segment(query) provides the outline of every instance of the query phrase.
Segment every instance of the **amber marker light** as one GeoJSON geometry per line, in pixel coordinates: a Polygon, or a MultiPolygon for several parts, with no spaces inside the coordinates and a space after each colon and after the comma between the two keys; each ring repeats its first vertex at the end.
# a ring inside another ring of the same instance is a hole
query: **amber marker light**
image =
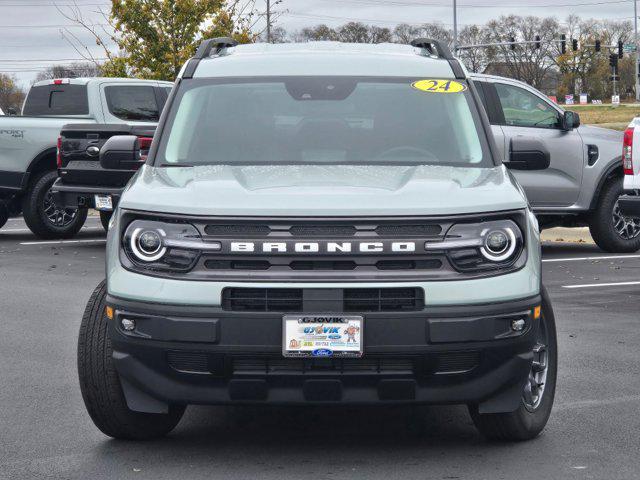
{"type": "Polygon", "coordinates": [[[540,319],[541,313],[541,306],[535,306],[533,310],[533,319],[536,320],[540,319]]]}
{"type": "Polygon", "coordinates": [[[114,314],[113,307],[109,306],[106,306],[105,309],[105,313],[108,319],[112,320],[114,314]]]}

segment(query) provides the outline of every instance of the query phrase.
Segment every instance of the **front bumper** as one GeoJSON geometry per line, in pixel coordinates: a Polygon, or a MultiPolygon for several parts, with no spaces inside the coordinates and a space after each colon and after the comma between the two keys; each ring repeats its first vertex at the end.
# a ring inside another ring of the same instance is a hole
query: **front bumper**
{"type": "Polygon", "coordinates": [[[640,217],[640,196],[630,195],[624,195],[618,198],[618,202],[621,213],[626,216],[633,217],[640,217]]]}
{"type": "Polygon", "coordinates": [[[133,410],[158,413],[166,411],[169,404],[306,404],[310,403],[357,404],[417,403],[424,404],[477,404],[482,412],[489,413],[513,411],[519,406],[524,383],[530,370],[537,321],[533,317],[533,308],[541,304],[538,296],[518,301],[449,307],[430,307],[414,312],[377,312],[364,315],[364,356],[359,359],[294,359],[282,357],[282,314],[224,311],[218,307],[149,304],[109,296],[106,303],[116,310],[109,328],[114,352],[113,357],[129,407],[133,410]],[[510,327],[513,318],[525,318],[526,326],[522,333],[513,332],[510,327]],[[136,330],[126,333],[120,326],[122,317],[135,319],[136,330]]]}
{"type": "Polygon", "coordinates": [[[106,195],[111,196],[114,211],[125,187],[114,187],[87,185],[65,184],[58,178],[51,188],[51,192],[57,204],[70,208],[95,208],[95,195],[106,195]]]}

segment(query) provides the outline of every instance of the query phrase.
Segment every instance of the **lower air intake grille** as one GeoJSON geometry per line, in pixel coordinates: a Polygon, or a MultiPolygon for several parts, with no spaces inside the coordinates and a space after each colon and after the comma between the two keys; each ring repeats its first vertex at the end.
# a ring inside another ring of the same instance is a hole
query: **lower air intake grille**
{"type": "Polygon", "coordinates": [[[412,359],[396,358],[327,359],[296,359],[264,357],[260,358],[251,358],[235,357],[233,361],[233,374],[259,374],[263,375],[310,374],[332,373],[337,374],[345,374],[354,373],[375,375],[382,374],[412,374],[414,370],[414,363],[412,359]]]}
{"type": "Polygon", "coordinates": [[[388,288],[362,289],[344,289],[344,312],[367,312],[412,311],[421,310],[424,306],[424,297],[423,290],[418,288],[388,288]]]}
{"type": "Polygon", "coordinates": [[[222,301],[223,310],[238,311],[269,311],[282,312],[303,311],[303,293],[302,289],[280,289],[258,288],[228,288],[223,290],[222,301]]]}
{"type": "Polygon", "coordinates": [[[480,357],[479,352],[475,351],[469,351],[465,352],[460,352],[442,353],[437,356],[435,372],[437,374],[452,374],[469,372],[479,365],[480,357]]]}
{"type": "MultiPolygon", "coordinates": [[[[305,293],[310,291],[304,289],[266,288],[225,288],[222,294],[222,310],[233,311],[260,312],[305,312],[305,293]]],[[[382,312],[417,311],[424,309],[424,293],[422,289],[416,288],[354,288],[342,290],[342,307],[340,311],[353,313],[382,312]]],[[[317,299],[313,299],[313,311],[318,309],[317,299]]],[[[335,303],[331,303],[330,308],[334,311],[335,303]]],[[[340,295],[334,300],[340,303],[340,295]]]]}
{"type": "Polygon", "coordinates": [[[175,370],[185,373],[209,373],[208,361],[208,357],[205,353],[191,352],[169,351],[167,354],[167,360],[170,366],[175,370]]]}

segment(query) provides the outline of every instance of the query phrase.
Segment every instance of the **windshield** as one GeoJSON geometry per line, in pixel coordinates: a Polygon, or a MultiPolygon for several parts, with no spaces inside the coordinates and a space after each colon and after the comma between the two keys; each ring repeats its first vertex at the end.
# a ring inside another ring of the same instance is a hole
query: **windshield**
{"type": "MultiPolygon", "coordinates": [[[[464,166],[493,166],[481,129],[473,101],[468,92],[431,92],[416,87],[418,79],[392,78],[314,77],[199,79],[184,81],[168,118],[168,135],[164,134],[155,163],[163,165],[332,164],[426,164],[464,166]]],[[[460,88],[466,90],[466,85],[457,84],[460,88]]]]}

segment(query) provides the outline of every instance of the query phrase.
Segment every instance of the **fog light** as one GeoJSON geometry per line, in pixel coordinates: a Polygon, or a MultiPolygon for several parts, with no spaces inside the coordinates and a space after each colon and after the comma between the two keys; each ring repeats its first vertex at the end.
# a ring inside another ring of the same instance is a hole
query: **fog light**
{"type": "Polygon", "coordinates": [[[524,329],[525,325],[525,320],[523,319],[519,319],[515,320],[512,320],[511,325],[511,329],[516,332],[520,332],[524,329]]]}
{"type": "Polygon", "coordinates": [[[121,325],[124,331],[132,331],[134,330],[136,325],[134,320],[125,318],[124,317],[121,321],[121,325]]]}

